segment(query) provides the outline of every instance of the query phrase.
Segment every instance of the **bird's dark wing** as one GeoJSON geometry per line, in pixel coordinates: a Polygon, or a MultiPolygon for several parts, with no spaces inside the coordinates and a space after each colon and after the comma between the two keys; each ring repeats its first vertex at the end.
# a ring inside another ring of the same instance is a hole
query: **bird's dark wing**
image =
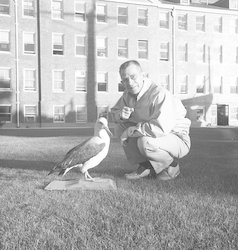
{"type": "Polygon", "coordinates": [[[49,174],[58,170],[62,170],[60,171],[61,173],[65,171],[61,171],[64,170],[70,167],[74,166],[78,164],[82,164],[89,160],[91,158],[98,154],[104,148],[106,144],[105,143],[101,143],[99,144],[95,143],[90,139],[87,140],[71,149],[65,156],[63,160],[56,165],[49,174]]]}

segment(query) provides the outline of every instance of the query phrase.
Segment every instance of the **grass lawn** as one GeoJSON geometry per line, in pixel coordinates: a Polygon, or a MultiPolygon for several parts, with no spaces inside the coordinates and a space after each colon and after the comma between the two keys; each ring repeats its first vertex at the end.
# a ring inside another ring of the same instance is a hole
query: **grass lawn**
{"type": "MultiPolygon", "coordinates": [[[[126,180],[123,175],[134,170],[129,167],[119,143],[115,138],[112,139],[108,156],[99,166],[90,171],[90,175],[110,178],[115,180],[117,184],[117,191],[92,191],[88,190],[66,191],[47,191],[43,188],[54,179],[63,179],[55,175],[47,175],[56,162],[62,159],[67,151],[87,138],[78,135],[36,136],[22,136],[14,135],[10,136],[0,130],[0,250],[18,250],[51,249],[74,250],[78,249],[99,250],[103,249],[132,250],[186,249],[190,250],[199,249],[238,249],[238,128],[198,128],[191,130],[192,146],[190,154],[181,160],[181,174],[177,179],[167,182],[145,179],[134,181],[126,180]]],[[[72,171],[66,175],[64,179],[76,178],[79,174],[72,171]]]]}

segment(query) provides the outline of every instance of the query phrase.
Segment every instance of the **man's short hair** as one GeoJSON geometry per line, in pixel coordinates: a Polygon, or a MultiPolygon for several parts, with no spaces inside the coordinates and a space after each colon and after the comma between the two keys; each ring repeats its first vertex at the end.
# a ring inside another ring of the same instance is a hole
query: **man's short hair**
{"type": "Polygon", "coordinates": [[[142,72],[142,70],[141,66],[138,61],[134,60],[130,60],[125,62],[120,66],[119,71],[120,74],[122,74],[120,73],[132,64],[136,65],[142,72]]]}

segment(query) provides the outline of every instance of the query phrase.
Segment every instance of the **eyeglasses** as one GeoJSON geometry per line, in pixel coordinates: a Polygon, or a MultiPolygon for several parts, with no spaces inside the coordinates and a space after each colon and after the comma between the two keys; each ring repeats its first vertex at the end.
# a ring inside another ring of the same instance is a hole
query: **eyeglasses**
{"type": "Polygon", "coordinates": [[[135,74],[137,75],[132,75],[127,78],[124,79],[120,82],[123,84],[127,84],[131,81],[129,80],[136,81],[137,77],[138,79],[139,74],[135,74]]]}

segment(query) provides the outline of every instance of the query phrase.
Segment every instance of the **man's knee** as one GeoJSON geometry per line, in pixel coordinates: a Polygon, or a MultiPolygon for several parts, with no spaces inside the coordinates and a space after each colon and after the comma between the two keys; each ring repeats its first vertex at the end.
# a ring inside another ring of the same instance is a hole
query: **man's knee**
{"type": "Polygon", "coordinates": [[[139,150],[142,155],[147,157],[148,155],[147,156],[148,151],[146,145],[147,145],[147,141],[148,141],[146,136],[142,136],[144,137],[139,137],[137,141],[137,146],[139,150]]]}

